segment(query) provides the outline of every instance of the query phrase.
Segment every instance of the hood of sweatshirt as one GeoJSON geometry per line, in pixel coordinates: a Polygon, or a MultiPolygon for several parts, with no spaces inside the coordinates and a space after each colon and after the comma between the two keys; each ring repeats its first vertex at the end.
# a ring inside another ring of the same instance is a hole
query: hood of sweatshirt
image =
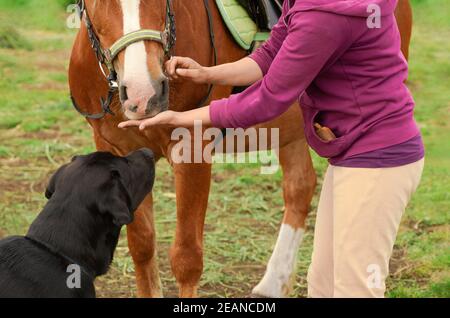
{"type": "Polygon", "coordinates": [[[320,11],[355,17],[368,17],[376,13],[382,16],[388,16],[393,14],[397,5],[398,0],[287,0],[290,7],[289,13],[292,13],[302,11],[320,11]]]}

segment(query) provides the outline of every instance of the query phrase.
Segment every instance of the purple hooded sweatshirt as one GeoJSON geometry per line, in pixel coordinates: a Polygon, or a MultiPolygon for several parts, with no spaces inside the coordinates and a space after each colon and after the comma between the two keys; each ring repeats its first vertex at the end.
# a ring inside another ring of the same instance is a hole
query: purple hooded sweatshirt
{"type": "MultiPolygon", "coordinates": [[[[360,155],[373,153],[377,157],[377,151],[389,149],[384,154],[401,154],[405,148],[413,162],[423,158],[423,146],[419,130],[413,118],[414,101],[405,83],[408,71],[407,63],[400,49],[400,36],[394,14],[397,0],[286,0],[281,19],[275,27],[267,43],[250,56],[260,67],[265,77],[242,93],[212,103],[209,111],[214,126],[227,128],[248,127],[271,120],[281,115],[299,98],[302,109],[305,125],[305,134],[309,144],[320,156],[330,158],[331,163],[345,162],[360,155]],[[330,128],[338,138],[332,141],[323,141],[317,134],[314,127],[315,122],[330,128]],[[377,22],[368,17],[380,11],[379,26],[369,22],[377,22]],[[402,149],[395,149],[396,145],[404,145],[402,149]]],[[[395,162],[399,165],[406,162],[395,162]]]]}

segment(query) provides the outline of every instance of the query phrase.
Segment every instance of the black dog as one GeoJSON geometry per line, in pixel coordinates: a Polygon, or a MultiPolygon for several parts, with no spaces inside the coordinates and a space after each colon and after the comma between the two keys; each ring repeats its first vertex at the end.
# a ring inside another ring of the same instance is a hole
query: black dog
{"type": "Polygon", "coordinates": [[[0,241],[0,297],[41,298],[54,298],[95,297],[94,279],[98,276],[105,274],[111,264],[122,225],[132,223],[134,212],[151,190],[153,185],[155,168],[153,154],[150,150],[142,149],[124,158],[114,156],[108,153],[96,153],[85,156],[75,157],[71,163],[60,168],[53,176],[46,191],[46,196],[49,200],[44,209],[33,223],[25,237],[9,237],[0,241]]]}

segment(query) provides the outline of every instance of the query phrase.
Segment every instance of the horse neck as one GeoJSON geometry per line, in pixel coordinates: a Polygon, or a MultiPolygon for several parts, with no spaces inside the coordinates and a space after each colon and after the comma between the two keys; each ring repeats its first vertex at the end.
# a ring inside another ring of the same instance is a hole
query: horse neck
{"type": "MultiPolygon", "coordinates": [[[[210,35],[209,22],[204,3],[204,1],[191,1],[188,6],[182,1],[178,1],[174,2],[174,11],[176,16],[177,30],[177,40],[174,55],[179,56],[186,56],[192,58],[202,65],[211,67],[214,63],[214,58],[210,35]]],[[[229,63],[242,58],[246,55],[246,51],[241,49],[234,41],[226,27],[221,17],[217,7],[214,1],[209,1],[209,5],[213,21],[213,30],[215,37],[215,44],[217,52],[217,64],[229,63]]],[[[172,83],[171,88],[171,109],[177,111],[184,111],[198,107],[200,102],[207,96],[208,90],[208,85],[199,86],[187,81],[172,83]]],[[[228,97],[232,90],[232,87],[224,87],[215,87],[212,93],[213,99],[228,97]]]]}
{"type": "MultiPolygon", "coordinates": [[[[183,1],[178,1],[174,3],[177,26],[177,39],[175,55],[188,56],[196,60],[202,65],[209,66],[213,64],[213,50],[210,37],[209,22],[206,12],[204,1],[191,1],[188,6],[183,1]]],[[[237,46],[228,31],[220,15],[215,1],[209,1],[209,5],[213,21],[213,29],[215,36],[215,44],[218,54],[218,64],[221,64],[234,61],[245,56],[246,52],[237,46]]]]}

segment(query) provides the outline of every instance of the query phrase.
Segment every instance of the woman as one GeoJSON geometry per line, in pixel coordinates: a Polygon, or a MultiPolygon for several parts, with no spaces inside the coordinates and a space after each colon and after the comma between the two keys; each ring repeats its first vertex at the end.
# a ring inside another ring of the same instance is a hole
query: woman
{"type": "Polygon", "coordinates": [[[407,64],[400,50],[400,37],[394,15],[397,0],[285,0],[282,18],[274,29],[268,42],[251,56],[234,63],[206,68],[187,58],[174,58],[167,63],[167,73],[172,79],[183,78],[197,82],[239,86],[253,84],[245,92],[214,102],[210,106],[183,113],[165,112],[151,119],[121,123],[120,128],[138,126],[142,129],[155,125],[192,126],[195,120],[202,120],[204,124],[223,128],[246,127],[271,120],[282,114],[299,98],[304,117],[306,138],[311,147],[320,155],[330,159],[321,193],[316,224],[313,256],[308,275],[309,297],[383,297],[390,258],[402,215],[420,180],[424,164],[424,148],[419,130],[413,118],[414,101],[404,82],[407,76],[407,64]],[[367,23],[372,13],[379,14],[377,23],[367,23]],[[326,138],[323,134],[324,127],[332,129],[326,138]]]}

